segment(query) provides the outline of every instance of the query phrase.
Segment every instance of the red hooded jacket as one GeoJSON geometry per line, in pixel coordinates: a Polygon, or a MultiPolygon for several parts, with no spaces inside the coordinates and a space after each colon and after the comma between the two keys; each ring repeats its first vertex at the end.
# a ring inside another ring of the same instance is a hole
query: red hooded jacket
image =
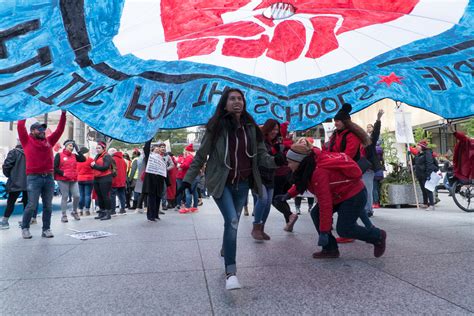
{"type": "Polygon", "coordinates": [[[127,173],[127,164],[125,160],[123,158],[123,153],[121,152],[115,152],[112,157],[115,162],[117,175],[113,178],[112,183],[112,187],[115,188],[125,187],[126,185],[127,173]]]}
{"type": "Polygon", "coordinates": [[[64,131],[66,120],[66,112],[62,112],[57,129],[49,136],[44,139],[38,139],[28,134],[25,126],[26,120],[19,120],[17,127],[19,138],[23,148],[26,160],[26,174],[39,174],[48,173],[53,174],[54,167],[53,162],[53,147],[59,139],[64,131]]]}
{"type": "Polygon", "coordinates": [[[330,152],[343,152],[348,156],[353,159],[357,158],[357,154],[360,149],[361,145],[361,141],[355,134],[351,132],[347,129],[340,131],[335,131],[332,135],[328,143],[328,148],[322,148],[330,152]],[[342,151],[342,141],[344,137],[346,141],[345,147],[342,151]]]}
{"type": "Polygon", "coordinates": [[[80,182],[87,182],[92,183],[94,179],[94,169],[91,168],[91,164],[94,160],[93,158],[89,157],[87,157],[85,162],[78,162],[77,165],[77,181],[80,182]]]}
{"type": "Polygon", "coordinates": [[[468,137],[462,133],[458,132],[455,132],[454,135],[458,141],[455,146],[453,160],[454,169],[454,173],[456,177],[462,180],[474,179],[474,139],[468,137]]]}
{"type": "MultiPolygon", "coordinates": [[[[361,179],[362,174],[361,170],[355,161],[349,158],[346,154],[338,153],[322,152],[318,154],[318,150],[314,150],[315,154],[316,167],[313,172],[311,180],[308,184],[307,190],[314,194],[317,198],[320,208],[320,232],[327,233],[331,231],[332,227],[333,210],[334,206],[354,196],[364,189],[364,184],[361,179]]],[[[294,184],[288,192],[291,197],[295,197],[299,194],[294,184]]]]}
{"type": "Polygon", "coordinates": [[[178,171],[176,177],[178,179],[184,179],[185,176],[195,156],[189,155],[185,158],[181,156],[178,159],[178,164],[181,163],[179,167],[178,166],[178,171]]]}

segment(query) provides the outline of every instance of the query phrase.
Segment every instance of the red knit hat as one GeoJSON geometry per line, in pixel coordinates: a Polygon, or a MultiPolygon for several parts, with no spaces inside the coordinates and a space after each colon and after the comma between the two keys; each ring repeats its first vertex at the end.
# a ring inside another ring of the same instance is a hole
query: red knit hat
{"type": "Polygon", "coordinates": [[[426,149],[428,145],[428,142],[425,140],[420,140],[422,141],[418,142],[418,145],[424,149],[426,149]]]}
{"type": "Polygon", "coordinates": [[[192,152],[194,152],[193,145],[192,143],[190,144],[189,145],[185,147],[185,151],[192,152]]]}

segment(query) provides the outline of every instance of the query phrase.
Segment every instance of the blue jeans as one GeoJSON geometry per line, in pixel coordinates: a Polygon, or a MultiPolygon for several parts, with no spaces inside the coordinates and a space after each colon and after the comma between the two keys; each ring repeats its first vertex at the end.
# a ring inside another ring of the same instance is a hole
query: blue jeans
{"type": "Polygon", "coordinates": [[[125,195],[125,187],[117,187],[111,189],[111,209],[113,212],[116,208],[116,200],[117,194],[119,199],[120,205],[120,209],[125,209],[125,204],[126,200],[125,195]]]}
{"type": "Polygon", "coordinates": [[[373,225],[368,216],[368,213],[373,211],[372,208],[373,198],[374,170],[368,169],[362,176],[362,180],[364,183],[367,192],[370,192],[370,194],[367,194],[366,203],[364,207],[361,211],[360,214],[360,218],[364,225],[368,228],[372,227],[373,225]]]}
{"type": "Polygon", "coordinates": [[[190,208],[191,206],[191,202],[193,199],[193,206],[195,209],[198,205],[198,196],[197,187],[199,183],[199,179],[197,178],[192,182],[191,186],[191,190],[187,189],[185,191],[185,206],[186,208],[190,208]]]}
{"type": "Polygon", "coordinates": [[[263,193],[261,197],[259,195],[258,197],[255,205],[254,212],[254,224],[265,224],[266,221],[270,212],[272,200],[273,198],[273,188],[269,188],[264,185],[262,185],[262,189],[263,193]]]}
{"type": "Polygon", "coordinates": [[[78,209],[82,210],[83,208],[90,209],[91,205],[91,197],[93,185],[92,183],[83,183],[79,182],[79,190],[80,196],[78,209]]]}
{"type": "MultiPolygon", "coordinates": [[[[357,224],[357,220],[364,209],[365,204],[367,200],[367,192],[365,188],[354,196],[334,206],[334,212],[338,212],[338,217],[336,226],[336,230],[340,237],[348,238],[352,238],[364,241],[368,243],[374,244],[380,241],[381,235],[380,229],[379,229],[372,225],[370,228],[360,226],[357,224]]],[[[319,210],[319,204],[315,204],[317,205],[312,209],[311,214],[312,219],[317,231],[319,232],[320,217],[319,210]]],[[[322,249],[331,250],[338,249],[337,243],[331,232],[329,234],[329,244],[322,249]]]]}
{"type": "Polygon", "coordinates": [[[224,219],[224,225],[223,244],[222,248],[224,256],[226,273],[236,273],[236,258],[237,236],[239,220],[243,207],[248,195],[249,187],[249,183],[246,181],[242,181],[235,185],[226,185],[222,195],[220,198],[214,198],[217,205],[224,219]]]}
{"type": "Polygon", "coordinates": [[[27,181],[28,203],[23,213],[22,228],[29,228],[31,219],[38,206],[40,195],[42,199],[43,209],[42,219],[43,227],[42,226],[43,231],[50,229],[52,209],[52,199],[53,199],[55,183],[52,175],[27,175],[27,181]]]}

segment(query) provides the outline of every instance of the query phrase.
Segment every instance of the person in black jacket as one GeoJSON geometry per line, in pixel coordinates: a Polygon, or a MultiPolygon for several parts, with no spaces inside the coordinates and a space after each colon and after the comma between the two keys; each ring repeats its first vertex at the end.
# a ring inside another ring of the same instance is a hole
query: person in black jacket
{"type": "Polygon", "coordinates": [[[0,229],[9,229],[9,218],[13,212],[16,200],[22,195],[22,202],[24,209],[28,201],[26,177],[26,162],[24,153],[21,145],[17,145],[13,150],[9,151],[3,165],[3,173],[8,179],[6,185],[6,191],[8,195],[7,203],[4,215],[0,224],[0,229]]]}
{"type": "Polygon", "coordinates": [[[94,190],[97,195],[97,198],[99,206],[98,216],[95,217],[95,219],[106,220],[111,220],[111,199],[110,195],[111,191],[113,174],[112,176],[112,166],[113,160],[111,156],[107,154],[106,142],[98,141],[96,148],[97,154],[93,162],[91,162],[91,168],[94,169],[94,190]]]}
{"type": "Polygon", "coordinates": [[[365,156],[370,164],[369,168],[363,173],[362,179],[367,190],[369,192],[365,208],[366,213],[368,217],[373,216],[373,194],[372,196],[374,181],[374,173],[382,169],[382,167],[376,151],[376,145],[378,140],[380,136],[381,124],[381,118],[385,112],[382,109],[377,112],[377,119],[374,125],[368,125],[367,131],[371,139],[371,143],[363,149],[365,152],[365,156]]]}
{"type": "Polygon", "coordinates": [[[426,140],[421,140],[417,145],[418,154],[415,157],[415,173],[422,191],[423,197],[423,208],[425,208],[429,211],[435,210],[434,205],[434,197],[433,193],[425,188],[425,183],[431,178],[431,173],[439,170],[439,168],[436,164],[433,155],[432,150],[428,148],[428,144],[426,140]]]}
{"type": "MultiPolygon", "coordinates": [[[[156,219],[160,219],[159,215],[161,198],[165,184],[165,177],[161,175],[145,171],[151,169],[145,168],[143,183],[142,194],[147,194],[148,198],[148,204],[147,217],[148,221],[152,222],[156,222],[156,219]]],[[[160,147],[155,145],[151,149],[151,139],[145,143],[144,150],[144,161],[147,167],[150,160],[150,155],[156,155],[159,159],[163,159],[160,153],[160,147]]]]}

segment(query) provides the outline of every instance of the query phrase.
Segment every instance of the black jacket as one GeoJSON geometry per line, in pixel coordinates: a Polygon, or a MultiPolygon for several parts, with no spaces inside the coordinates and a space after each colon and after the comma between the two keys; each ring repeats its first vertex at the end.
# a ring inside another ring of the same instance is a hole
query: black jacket
{"type": "Polygon", "coordinates": [[[380,136],[381,125],[381,121],[377,120],[374,125],[373,131],[370,136],[371,140],[371,144],[369,146],[365,147],[366,156],[367,160],[371,163],[371,169],[375,172],[383,169],[383,167],[377,154],[376,149],[376,145],[378,140],[380,136]]]}
{"type": "Polygon", "coordinates": [[[8,179],[6,184],[6,188],[7,192],[27,191],[26,170],[26,161],[25,157],[24,152],[21,146],[18,146],[12,150],[8,152],[7,157],[3,165],[3,173],[8,179]]]}
{"type": "MultiPolygon", "coordinates": [[[[259,166],[259,171],[261,176],[262,182],[267,188],[274,188],[275,182],[274,178],[275,176],[275,169],[273,169],[267,168],[263,166],[259,166]]],[[[265,145],[267,149],[268,154],[273,156],[272,151],[272,145],[269,143],[265,141],[265,145]]]]}
{"type": "Polygon", "coordinates": [[[430,149],[426,149],[422,151],[414,158],[415,164],[415,173],[418,179],[425,179],[429,178],[432,172],[435,172],[439,170],[439,167],[436,165],[435,160],[433,157],[432,150],[430,149]]]}
{"type": "MultiPolygon", "coordinates": [[[[161,197],[164,187],[166,178],[160,175],[148,173],[146,171],[145,174],[143,182],[142,193],[153,194],[161,197]]],[[[144,148],[144,157],[145,167],[148,162],[149,157],[151,150],[151,140],[146,142],[144,148]]],[[[146,170],[146,166],[145,169],[146,170]]]]}

